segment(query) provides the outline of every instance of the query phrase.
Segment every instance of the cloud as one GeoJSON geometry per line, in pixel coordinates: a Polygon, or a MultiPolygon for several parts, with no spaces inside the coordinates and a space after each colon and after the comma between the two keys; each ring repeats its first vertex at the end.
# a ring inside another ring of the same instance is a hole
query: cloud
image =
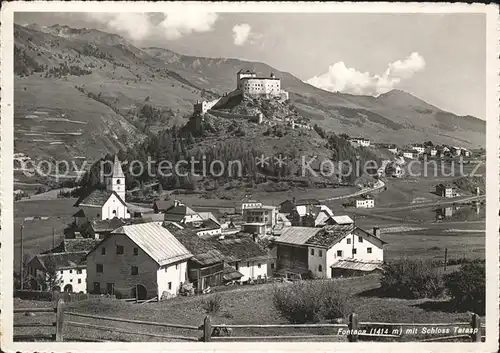
{"type": "Polygon", "coordinates": [[[218,18],[216,13],[190,9],[189,11],[179,11],[164,13],[129,13],[125,12],[119,13],[86,13],[87,18],[104,25],[107,29],[126,36],[133,40],[142,40],[152,36],[156,37],[159,36],[168,40],[175,40],[195,32],[206,32],[212,30],[214,25],[218,18]]]}
{"type": "Polygon", "coordinates": [[[233,27],[233,34],[234,44],[238,46],[241,46],[245,44],[251,33],[251,26],[247,24],[238,24],[233,27]]]}
{"type": "Polygon", "coordinates": [[[159,24],[159,28],[162,29],[167,39],[174,40],[194,32],[207,32],[211,30],[218,18],[218,14],[211,12],[205,12],[194,10],[190,10],[177,13],[164,13],[165,19],[159,24]]]}
{"type": "Polygon", "coordinates": [[[426,64],[424,59],[418,52],[413,52],[407,58],[390,63],[384,73],[381,75],[372,74],[368,72],[361,72],[354,68],[347,67],[344,62],[338,62],[330,66],[328,72],[322,75],[313,77],[305,82],[314,86],[328,91],[354,94],[371,95],[375,96],[389,91],[399,84],[402,80],[411,78],[415,73],[424,69],[426,64]]]}

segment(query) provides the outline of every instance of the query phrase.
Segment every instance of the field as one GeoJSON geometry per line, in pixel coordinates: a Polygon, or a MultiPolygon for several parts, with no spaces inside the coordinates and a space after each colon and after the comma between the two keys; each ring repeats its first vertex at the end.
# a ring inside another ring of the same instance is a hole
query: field
{"type": "Polygon", "coordinates": [[[19,267],[20,253],[20,248],[21,224],[24,224],[23,235],[23,242],[24,254],[34,255],[42,251],[49,250],[52,246],[54,233],[56,246],[63,238],[63,231],[73,220],[72,215],[78,210],[72,207],[76,200],[74,199],[57,199],[48,201],[47,200],[39,201],[23,201],[14,203],[14,267],[17,272],[19,267]],[[46,219],[31,219],[28,217],[49,217],[46,219]]]}
{"type": "MultiPolygon", "coordinates": [[[[340,289],[353,297],[349,304],[358,315],[360,321],[423,323],[440,322],[469,322],[468,313],[451,313],[446,308],[446,301],[437,301],[424,299],[416,300],[408,300],[376,297],[369,291],[378,288],[378,278],[375,274],[362,277],[336,280],[340,289]]],[[[148,321],[173,323],[200,326],[206,314],[202,302],[213,294],[201,296],[176,298],[158,303],[139,304],[122,302],[117,300],[103,299],[98,302],[92,300],[68,304],[68,311],[114,317],[148,321]]],[[[287,323],[274,308],[272,301],[273,283],[260,285],[225,288],[219,293],[222,297],[222,307],[219,313],[211,315],[213,324],[272,324],[287,323]]],[[[90,340],[94,339],[107,340],[158,340],[158,338],[150,338],[140,335],[140,331],[159,334],[177,334],[201,337],[201,332],[164,328],[152,326],[143,327],[132,324],[76,317],[71,317],[71,321],[83,322],[107,326],[124,328],[139,333],[135,336],[117,333],[70,327],[66,326],[64,334],[67,340],[90,340]]],[[[257,336],[312,334],[332,334],[331,329],[320,329],[256,328],[234,329],[234,336],[257,336]]],[[[35,305],[54,305],[47,302],[37,302],[15,299],[14,307],[31,307],[35,305]]],[[[30,320],[41,320],[41,317],[29,318],[19,317],[17,322],[26,322],[30,320]]],[[[402,339],[415,339],[417,336],[407,336],[402,339]]],[[[339,336],[338,340],[345,341],[347,337],[339,336]]],[[[22,335],[24,329],[19,329],[16,333],[22,335]]],[[[53,318],[52,314],[47,316],[47,320],[53,318]]]]}

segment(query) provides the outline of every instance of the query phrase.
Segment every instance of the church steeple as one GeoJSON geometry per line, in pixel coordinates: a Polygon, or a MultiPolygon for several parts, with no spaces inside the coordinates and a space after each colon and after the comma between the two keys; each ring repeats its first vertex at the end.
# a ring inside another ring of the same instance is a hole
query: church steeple
{"type": "Polygon", "coordinates": [[[108,191],[115,191],[120,197],[125,202],[126,189],[125,180],[125,176],[122,169],[121,164],[119,160],[117,155],[115,155],[112,172],[112,176],[108,177],[106,186],[108,191]]]}

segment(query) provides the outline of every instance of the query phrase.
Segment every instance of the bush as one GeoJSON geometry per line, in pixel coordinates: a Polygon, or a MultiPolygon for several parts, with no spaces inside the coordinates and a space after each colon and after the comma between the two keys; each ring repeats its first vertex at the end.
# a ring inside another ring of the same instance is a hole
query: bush
{"type": "Polygon", "coordinates": [[[425,260],[415,260],[406,258],[386,264],[384,274],[381,280],[381,289],[384,294],[389,296],[408,299],[427,298],[434,298],[440,296],[444,290],[444,286],[442,278],[438,271],[437,264],[431,261],[425,260]]]}
{"type": "Polygon", "coordinates": [[[452,297],[452,303],[458,308],[467,309],[481,315],[483,315],[485,311],[485,294],[486,288],[485,263],[475,262],[463,264],[458,271],[446,275],[444,281],[447,293],[452,297]]]}
{"type": "Polygon", "coordinates": [[[215,294],[211,296],[202,301],[203,308],[206,312],[207,313],[217,313],[221,310],[222,306],[222,296],[219,294],[215,294]]]}
{"type": "Polygon", "coordinates": [[[331,320],[344,317],[349,313],[348,305],[349,299],[346,294],[341,293],[336,285],[333,281],[325,280],[311,280],[309,281],[301,281],[288,285],[275,285],[273,293],[273,303],[278,312],[291,323],[302,323],[317,322],[323,320],[331,320]]]}

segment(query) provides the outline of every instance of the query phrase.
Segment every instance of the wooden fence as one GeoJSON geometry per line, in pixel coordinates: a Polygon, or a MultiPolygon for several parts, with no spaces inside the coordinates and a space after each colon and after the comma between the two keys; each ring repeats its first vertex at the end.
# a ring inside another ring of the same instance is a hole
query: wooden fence
{"type": "MultiPolygon", "coordinates": [[[[472,314],[470,322],[438,323],[398,323],[376,322],[360,322],[356,313],[349,314],[348,323],[316,324],[214,324],[210,316],[206,316],[199,326],[146,321],[104,316],[73,312],[64,312],[64,301],[60,298],[55,309],[47,308],[33,308],[15,309],[14,313],[35,312],[55,312],[56,318],[52,325],[47,325],[34,323],[26,324],[15,324],[14,327],[30,327],[51,326],[55,327],[55,334],[51,337],[57,341],[63,341],[63,326],[69,326],[100,331],[104,331],[139,336],[151,337],[169,340],[194,341],[208,342],[213,341],[240,341],[251,340],[255,341],[272,340],[278,341],[285,340],[299,341],[304,340],[314,340],[319,341],[347,336],[348,342],[356,342],[360,340],[371,340],[384,339],[398,340],[403,336],[418,333],[419,328],[438,328],[461,327],[465,333],[434,337],[419,340],[429,342],[433,341],[462,340],[480,342],[486,337],[483,333],[485,327],[478,314],[472,314]],[[166,335],[156,333],[136,331],[135,328],[124,328],[65,320],[64,316],[86,318],[115,322],[122,322],[134,325],[162,327],[199,332],[201,330],[201,336],[166,335]],[[233,335],[233,330],[244,329],[267,329],[332,329],[333,334],[324,334],[256,336],[255,335],[243,336],[233,335]],[[403,330],[404,326],[409,329],[403,330]]],[[[31,335],[26,335],[27,338],[38,338],[31,335]]]]}
{"type": "Polygon", "coordinates": [[[32,323],[14,323],[13,327],[55,327],[55,332],[51,336],[43,335],[14,335],[14,340],[33,339],[49,339],[57,341],[63,341],[63,332],[64,310],[64,300],[59,300],[55,308],[22,308],[14,309],[14,314],[25,313],[55,313],[55,320],[50,324],[30,322],[32,323]]]}

